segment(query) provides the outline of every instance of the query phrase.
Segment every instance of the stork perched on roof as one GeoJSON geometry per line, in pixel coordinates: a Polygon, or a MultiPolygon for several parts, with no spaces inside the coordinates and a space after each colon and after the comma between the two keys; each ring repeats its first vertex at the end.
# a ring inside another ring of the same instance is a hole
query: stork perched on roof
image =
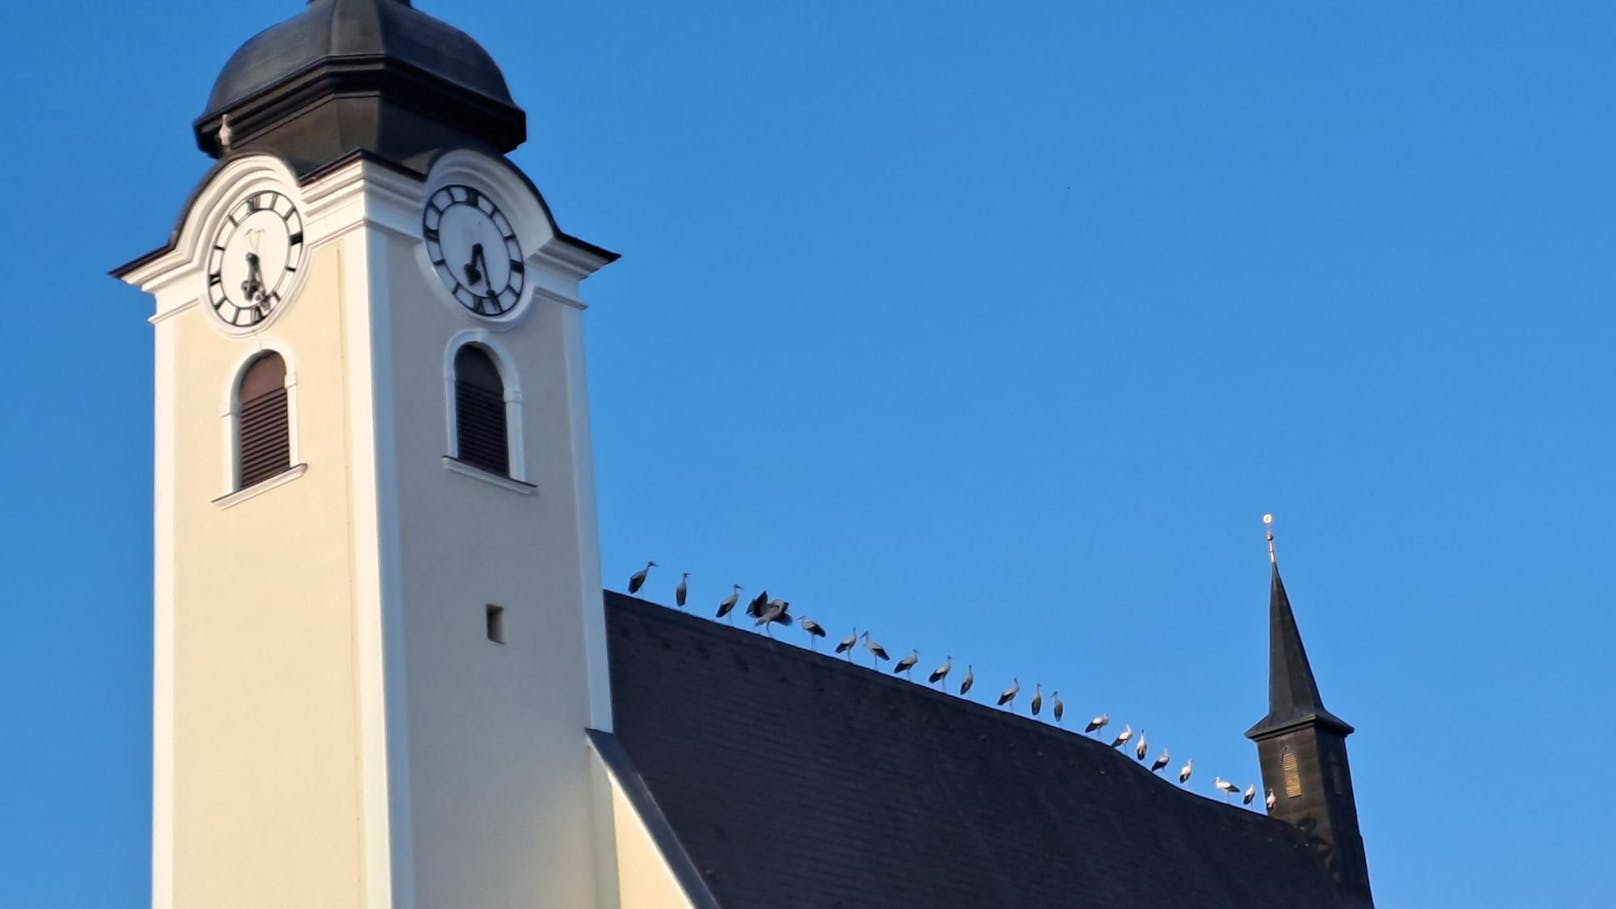
{"type": "Polygon", "coordinates": [[[1086,725],[1084,730],[1085,734],[1097,732],[1109,724],[1110,718],[1108,713],[1103,713],[1095,717],[1086,725]]]}
{"type": "Polygon", "coordinates": [[[974,685],[974,669],[968,662],[968,668],[966,677],[962,680],[959,691],[960,696],[966,696],[974,685]]]}
{"type": "Polygon", "coordinates": [[[777,623],[789,625],[792,620],[788,613],[789,603],[781,599],[773,599],[765,606],[755,622],[756,626],[763,626],[765,631],[772,637],[772,624],[777,623]]]}
{"type": "Polygon", "coordinates": [[[892,674],[903,674],[907,676],[912,669],[918,662],[918,650],[912,650],[910,655],[900,659],[895,666],[892,674]]]}
{"type": "Polygon", "coordinates": [[[1226,804],[1231,795],[1237,794],[1241,791],[1238,785],[1232,782],[1223,780],[1219,777],[1215,777],[1215,788],[1224,793],[1226,804]]]}
{"type": "Polygon", "coordinates": [[[1139,739],[1135,748],[1136,759],[1141,762],[1145,761],[1148,751],[1148,744],[1146,732],[1142,727],[1139,733],[1139,739]]]}
{"type": "Polygon", "coordinates": [[[645,567],[633,573],[630,577],[627,590],[630,595],[636,594],[644,584],[651,569],[658,566],[654,561],[648,561],[645,567]]]}
{"type": "Polygon", "coordinates": [[[859,635],[855,626],[852,634],[837,644],[834,652],[838,654],[847,653],[847,660],[851,663],[852,657],[850,651],[858,641],[859,635]]]}
{"type": "Polygon", "coordinates": [[[815,644],[815,639],[826,637],[826,632],[818,623],[805,616],[798,619],[798,624],[810,637],[811,650],[816,649],[815,644]]]}
{"type": "Polygon", "coordinates": [[[1064,711],[1064,705],[1059,695],[1058,690],[1052,691],[1052,714],[1057,724],[1062,722],[1064,711]]]}
{"type": "Polygon", "coordinates": [[[890,658],[884,648],[877,642],[871,638],[868,631],[861,634],[866,650],[872,655],[872,669],[878,660],[889,660],[890,658]]]}
{"type": "Polygon", "coordinates": [[[1165,748],[1152,764],[1150,769],[1154,773],[1159,772],[1165,768],[1169,762],[1170,758],[1170,750],[1165,748]]]}
{"type": "Polygon", "coordinates": [[[685,608],[688,592],[688,578],[691,572],[682,572],[680,580],[676,586],[675,595],[676,606],[681,609],[685,608]]]}
{"type": "Polygon", "coordinates": [[[1119,748],[1126,744],[1133,736],[1131,726],[1125,724],[1125,729],[1111,742],[1111,747],[1115,748],[1119,748]]]}
{"type": "Polygon", "coordinates": [[[950,655],[945,657],[944,663],[938,666],[929,676],[928,682],[934,686],[938,685],[944,681],[951,671],[951,663],[952,657],[950,655]]]}
{"type": "Polygon", "coordinates": [[[1266,790],[1265,807],[1268,811],[1272,811],[1277,801],[1276,797],[1272,789],[1266,790]]]}
{"type": "Polygon", "coordinates": [[[1179,782],[1182,784],[1186,783],[1193,773],[1193,759],[1189,759],[1181,770],[1179,776],[1179,782]]]}
{"type": "Polygon", "coordinates": [[[1033,716],[1038,716],[1042,708],[1043,698],[1041,692],[1041,682],[1035,682],[1035,693],[1030,703],[1030,711],[1033,716]]]}
{"type": "Polygon", "coordinates": [[[725,618],[733,625],[733,620],[730,614],[735,606],[737,605],[742,585],[734,584],[732,593],[723,600],[719,605],[715,617],[721,617],[725,618]]]}
{"type": "Polygon", "coordinates": [[[1004,706],[1009,705],[1013,713],[1013,702],[1020,690],[1019,680],[1013,677],[1013,685],[1002,692],[997,701],[997,706],[1004,706]]]}
{"type": "Polygon", "coordinates": [[[1243,795],[1242,802],[1243,805],[1250,805],[1254,799],[1256,792],[1256,788],[1254,784],[1248,786],[1243,795]]]}

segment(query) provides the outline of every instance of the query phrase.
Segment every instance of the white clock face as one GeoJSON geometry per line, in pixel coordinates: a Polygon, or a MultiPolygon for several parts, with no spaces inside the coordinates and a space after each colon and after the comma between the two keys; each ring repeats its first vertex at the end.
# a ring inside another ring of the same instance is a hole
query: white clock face
{"type": "Polygon", "coordinates": [[[487,195],[474,188],[458,184],[442,187],[430,197],[423,214],[423,236],[432,266],[449,291],[461,305],[475,314],[492,317],[508,314],[520,301],[526,278],[521,249],[512,224],[487,195]]]}
{"type": "Polygon", "coordinates": [[[216,315],[229,326],[240,328],[256,326],[280,307],[303,260],[303,231],[300,215],[289,198],[275,191],[259,191],[248,196],[231,209],[214,242],[208,257],[208,299],[216,315]]]}

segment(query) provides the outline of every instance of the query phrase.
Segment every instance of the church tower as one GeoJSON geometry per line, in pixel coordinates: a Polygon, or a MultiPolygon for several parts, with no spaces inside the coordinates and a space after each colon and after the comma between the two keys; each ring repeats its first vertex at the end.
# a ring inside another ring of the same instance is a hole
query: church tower
{"type": "Polygon", "coordinates": [[[1276,800],[1269,814],[1302,829],[1330,873],[1345,905],[1357,909],[1372,909],[1373,904],[1345,740],[1355,729],[1324,707],[1274,555],[1272,532],[1268,536],[1271,569],[1270,620],[1270,709],[1268,715],[1245,734],[1257,743],[1263,784],[1276,800]]]}
{"type": "Polygon", "coordinates": [[[503,156],[525,140],[526,122],[495,63],[473,39],[401,0],[311,0],[292,17],[252,38],[229,59],[194,130],[200,147],[218,161],[193,194],[169,243],[113,273],[155,298],[154,907],[475,907],[613,905],[617,883],[609,786],[587,755],[586,730],[611,731],[579,285],[616,256],[562,231],[532,182],[503,156]]]}

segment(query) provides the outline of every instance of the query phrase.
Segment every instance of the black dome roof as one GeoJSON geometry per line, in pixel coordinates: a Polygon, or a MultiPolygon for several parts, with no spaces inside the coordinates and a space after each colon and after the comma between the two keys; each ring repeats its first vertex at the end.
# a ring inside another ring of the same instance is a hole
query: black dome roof
{"type": "Polygon", "coordinates": [[[495,147],[500,153],[513,149],[525,139],[525,115],[512,99],[500,69],[489,54],[470,36],[411,6],[410,0],[310,0],[303,12],[252,37],[232,55],[214,85],[205,114],[195,122],[199,146],[217,157],[226,151],[256,147],[282,154],[304,171],[359,148],[399,160],[462,143],[495,147]],[[222,148],[217,135],[225,114],[230,117],[231,149],[222,148]],[[336,111],[321,111],[334,99],[342,102],[336,111]]]}

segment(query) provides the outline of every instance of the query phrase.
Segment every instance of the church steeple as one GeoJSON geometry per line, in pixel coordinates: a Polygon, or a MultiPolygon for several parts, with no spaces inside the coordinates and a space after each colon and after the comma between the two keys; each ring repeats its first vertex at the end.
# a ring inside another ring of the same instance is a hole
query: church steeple
{"type": "MultiPolygon", "coordinates": [[[[1304,831],[1340,890],[1345,905],[1354,909],[1372,909],[1373,905],[1346,748],[1346,737],[1355,731],[1351,725],[1328,711],[1324,706],[1274,554],[1272,531],[1267,534],[1271,567],[1269,667],[1269,713],[1245,734],[1257,743],[1264,785],[1276,800],[1270,814],[1304,831]]],[[[1272,516],[1264,515],[1265,524],[1271,524],[1272,516]]]]}

